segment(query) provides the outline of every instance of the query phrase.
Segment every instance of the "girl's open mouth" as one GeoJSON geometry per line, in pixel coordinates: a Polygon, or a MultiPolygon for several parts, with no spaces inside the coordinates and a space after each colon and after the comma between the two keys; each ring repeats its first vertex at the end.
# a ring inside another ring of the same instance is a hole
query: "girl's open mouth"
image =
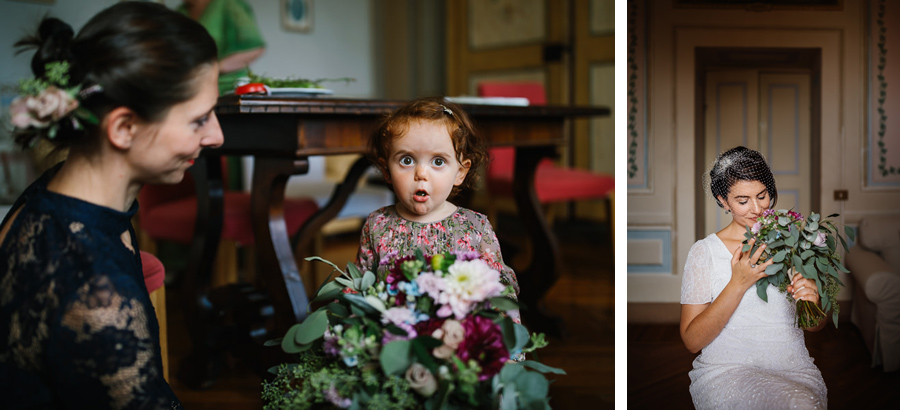
{"type": "Polygon", "coordinates": [[[427,201],[428,197],[428,193],[426,191],[422,190],[417,190],[419,191],[416,191],[414,196],[414,200],[418,202],[423,202],[427,201]]]}

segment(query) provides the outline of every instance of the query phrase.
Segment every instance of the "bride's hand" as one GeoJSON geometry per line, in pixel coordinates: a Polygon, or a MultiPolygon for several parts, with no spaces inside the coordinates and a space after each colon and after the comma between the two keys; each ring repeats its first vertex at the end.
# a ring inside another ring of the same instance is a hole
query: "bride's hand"
{"type": "Polygon", "coordinates": [[[732,271],[732,282],[735,282],[743,290],[749,289],[752,286],[760,279],[766,277],[765,269],[774,262],[772,258],[761,264],[757,263],[766,246],[764,243],[751,255],[752,246],[755,242],[755,238],[750,240],[751,250],[742,253],[742,245],[735,250],[731,261],[732,271]]]}
{"type": "Polygon", "coordinates": [[[787,287],[787,291],[792,294],[793,298],[796,300],[806,300],[818,305],[820,301],[820,297],[816,283],[812,280],[805,278],[799,273],[796,273],[792,278],[791,284],[787,287]]]}

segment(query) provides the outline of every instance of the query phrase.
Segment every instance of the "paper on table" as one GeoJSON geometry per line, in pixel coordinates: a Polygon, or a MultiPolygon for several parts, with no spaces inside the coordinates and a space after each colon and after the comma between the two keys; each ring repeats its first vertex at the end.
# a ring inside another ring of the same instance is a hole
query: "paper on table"
{"type": "Polygon", "coordinates": [[[444,98],[448,101],[461,104],[471,104],[494,105],[521,106],[529,106],[529,99],[522,97],[488,97],[466,96],[457,96],[451,97],[449,96],[444,98]]]}

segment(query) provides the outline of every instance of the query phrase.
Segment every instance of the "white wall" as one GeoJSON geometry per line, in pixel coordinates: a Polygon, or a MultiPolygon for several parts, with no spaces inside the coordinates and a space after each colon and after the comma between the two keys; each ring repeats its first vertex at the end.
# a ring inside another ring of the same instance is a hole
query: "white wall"
{"type": "MultiPolygon", "coordinates": [[[[246,0],[253,8],[262,35],[267,44],[266,53],[249,67],[258,74],[279,78],[295,77],[312,79],[350,77],[357,80],[351,83],[329,82],[323,85],[334,90],[336,96],[355,98],[377,98],[385,92],[377,89],[376,72],[389,72],[389,68],[378,69],[381,60],[376,53],[376,43],[381,38],[375,29],[373,2],[369,0],[331,0],[314,2],[312,31],[303,33],[284,30],[281,25],[280,0],[246,0]]],[[[27,33],[33,33],[44,14],[60,18],[68,23],[77,31],[97,12],[118,2],[118,0],[56,0],[52,5],[6,0],[0,0],[0,108],[5,113],[14,94],[14,87],[20,79],[31,75],[29,63],[33,53],[27,52],[14,57],[13,43],[27,33]]],[[[330,185],[322,185],[326,160],[320,157],[311,159],[310,174],[292,177],[288,187],[288,195],[299,195],[311,189],[323,203],[330,191],[330,185]]],[[[29,175],[25,170],[26,161],[17,159],[10,184],[5,175],[0,175],[0,184],[16,186],[0,186],[0,200],[5,192],[23,190],[29,175]]],[[[358,204],[358,199],[352,199],[349,208],[364,209],[381,205],[390,200],[389,194],[375,192],[369,202],[358,204]]],[[[0,151],[18,152],[13,146],[7,128],[0,131],[0,151]]],[[[245,169],[245,186],[249,186],[251,161],[245,169]]],[[[180,4],[180,0],[168,0],[164,3],[172,9],[180,4]]]]}
{"type": "MultiPolygon", "coordinates": [[[[375,60],[373,43],[372,0],[331,0],[313,2],[313,30],[309,33],[290,32],[281,28],[279,0],[246,0],[253,8],[264,39],[267,44],[267,52],[250,67],[258,73],[276,77],[294,76],[313,79],[322,78],[351,77],[357,80],[353,83],[326,83],[339,95],[367,98],[374,97],[374,84],[375,60]]],[[[90,17],[119,0],[56,0],[52,5],[6,0],[0,0],[0,62],[0,84],[15,84],[19,79],[30,75],[28,64],[32,54],[27,52],[13,58],[13,43],[26,32],[33,32],[45,12],[66,21],[77,31],[90,17]]],[[[166,5],[173,8],[181,2],[177,0],[167,0],[166,5]]]]}

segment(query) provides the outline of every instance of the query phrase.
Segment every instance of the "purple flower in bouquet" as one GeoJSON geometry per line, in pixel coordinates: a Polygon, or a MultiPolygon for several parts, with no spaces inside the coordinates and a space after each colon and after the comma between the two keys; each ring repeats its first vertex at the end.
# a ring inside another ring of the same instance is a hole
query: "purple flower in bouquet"
{"type": "Polygon", "coordinates": [[[475,360],[483,370],[479,375],[479,381],[484,381],[499,373],[505,363],[509,358],[509,353],[502,340],[502,333],[499,325],[487,318],[475,315],[463,321],[463,328],[465,332],[465,338],[459,344],[456,355],[464,362],[475,360]]]}

